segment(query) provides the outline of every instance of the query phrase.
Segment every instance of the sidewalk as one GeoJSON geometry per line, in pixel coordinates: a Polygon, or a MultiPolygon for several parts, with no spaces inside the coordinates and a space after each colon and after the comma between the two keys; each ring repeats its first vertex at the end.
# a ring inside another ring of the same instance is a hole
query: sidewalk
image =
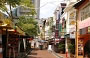
{"type": "Polygon", "coordinates": [[[53,51],[54,52],[50,52],[58,58],[66,58],[66,54],[63,54],[57,53],[53,51]]]}
{"type": "Polygon", "coordinates": [[[33,50],[30,55],[27,55],[31,58],[56,58],[56,56],[51,53],[47,50],[33,50]]]}
{"type": "Polygon", "coordinates": [[[62,58],[66,58],[66,54],[62,54],[58,53],[56,54],[62,57],[62,58]]]}

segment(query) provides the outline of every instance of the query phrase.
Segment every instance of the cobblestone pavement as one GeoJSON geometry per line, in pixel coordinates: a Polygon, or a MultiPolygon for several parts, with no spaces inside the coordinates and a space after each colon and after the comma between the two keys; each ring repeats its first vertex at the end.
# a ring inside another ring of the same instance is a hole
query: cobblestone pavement
{"type": "Polygon", "coordinates": [[[57,57],[47,50],[34,50],[30,53],[32,54],[27,56],[29,56],[29,58],[57,58],[57,57]]]}

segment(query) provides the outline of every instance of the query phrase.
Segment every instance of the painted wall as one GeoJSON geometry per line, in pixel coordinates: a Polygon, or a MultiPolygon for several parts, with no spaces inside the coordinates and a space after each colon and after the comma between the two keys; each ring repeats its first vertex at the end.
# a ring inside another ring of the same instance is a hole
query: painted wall
{"type": "Polygon", "coordinates": [[[85,0],[85,2],[77,8],[78,10],[78,17],[79,25],[79,29],[80,29],[90,26],[90,17],[87,18],[82,21],[81,20],[81,10],[86,6],[87,6],[90,1],[89,0],[85,0]]]}

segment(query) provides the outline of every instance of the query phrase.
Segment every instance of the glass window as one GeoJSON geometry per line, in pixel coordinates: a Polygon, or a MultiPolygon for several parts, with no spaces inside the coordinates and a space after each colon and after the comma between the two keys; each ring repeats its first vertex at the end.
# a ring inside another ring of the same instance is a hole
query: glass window
{"type": "Polygon", "coordinates": [[[89,4],[81,10],[81,21],[89,17],[90,17],[90,4],[89,4]]]}

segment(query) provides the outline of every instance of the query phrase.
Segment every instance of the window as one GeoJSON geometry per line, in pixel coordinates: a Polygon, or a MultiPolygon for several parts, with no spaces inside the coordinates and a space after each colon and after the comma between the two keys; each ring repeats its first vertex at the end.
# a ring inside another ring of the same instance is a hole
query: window
{"type": "Polygon", "coordinates": [[[90,17],[90,4],[89,4],[81,10],[81,21],[89,17],[90,17]]]}
{"type": "Polygon", "coordinates": [[[82,28],[84,29],[80,29],[80,35],[86,34],[87,32],[87,28],[82,28]]]}

